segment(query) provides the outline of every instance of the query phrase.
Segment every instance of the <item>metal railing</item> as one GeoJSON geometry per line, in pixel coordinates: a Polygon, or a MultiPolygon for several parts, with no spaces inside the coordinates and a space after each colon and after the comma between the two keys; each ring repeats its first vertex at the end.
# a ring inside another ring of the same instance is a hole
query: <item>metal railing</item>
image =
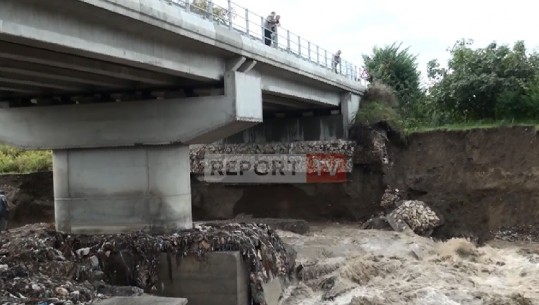
{"type": "MultiPolygon", "coordinates": [[[[264,43],[266,39],[264,33],[265,17],[259,15],[237,4],[230,0],[222,0],[227,2],[227,7],[220,6],[214,3],[214,0],[201,1],[193,0],[161,0],[173,5],[180,7],[186,11],[200,16],[222,26],[264,43]]],[[[327,50],[286,29],[279,26],[272,36],[272,40],[271,46],[269,46],[294,55],[298,58],[315,64],[351,79],[365,84],[366,78],[365,71],[357,66],[348,61],[341,59],[339,64],[335,64],[334,59],[334,53],[327,50]]]]}

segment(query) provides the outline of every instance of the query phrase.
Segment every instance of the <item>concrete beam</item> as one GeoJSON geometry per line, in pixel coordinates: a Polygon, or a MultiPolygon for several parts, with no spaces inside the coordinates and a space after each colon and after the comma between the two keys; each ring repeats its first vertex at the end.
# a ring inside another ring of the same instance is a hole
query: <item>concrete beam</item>
{"type": "Polygon", "coordinates": [[[38,0],[3,0],[0,16],[2,23],[0,30],[0,39],[8,41],[22,43],[55,51],[85,56],[106,61],[129,65],[154,71],[199,80],[220,80],[224,73],[224,60],[218,56],[209,54],[202,44],[192,41],[188,45],[186,40],[165,30],[148,25],[120,15],[116,12],[111,12],[77,1],[68,1],[61,4],[52,4],[38,0]]]}
{"type": "Polygon", "coordinates": [[[265,71],[259,71],[257,66],[250,74],[260,76],[262,80],[262,89],[264,93],[285,97],[291,99],[305,103],[311,103],[325,106],[334,107],[340,105],[340,95],[339,91],[328,87],[317,87],[300,82],[284,74],[279,75],[271,74],[265,71]]]}
{"type": "Polygon", "coordinates": [[[30,65],[37,64],[52,66],[54,67],[102,75],[160,86],[169,86],[180,82],[179,78],[136,68],[105,62],[99,60],[50,51],[43,49],[37,50],[31,47],[10,43],[0,41],[0,58],[24,62],[30,65]]]}
{"type": "Polygon", "coordinates": [[[90,73],[44,65],[35,63],[28,63],[9,59],[0,59],[0,72],[11,73],[33,77],[37,77],[45,79],[64,81],[91,85],[109,88],[128,88],[135,87],[135,82],[93,73],[90,73]]]}
{"type": "Polygon", "coordinates": [[[6,91],[20,93],[30,93],[30,94],[34,93],[38,93],[42,92],[42,88],[40,88],[33,86],[23,85],[13,84],[5,82],[0,81],[0,91],[6,91]]]}
{"type": "Polygon", "coordinates": [[[0,109],[0,122],[9,128],[0,128],[0,141],[8,144],[31,149],[56,149],[129,146],[140,145],[161,145],[175,143],[210,143],[262,122],[262,98],[260,78],[238,72],[226,72],[225,77],[225,95],[181,99],[155,100],[76,105],[46,106],[0,109]]]}
{"type": "Polygon", "coordinates": [[[246,58],[242,56],[239,57],[227,60],[226,65],[227,72],[228,71],[237,71],[243,64],[246,60],[246,58]]]}
{"type": "Polygon", "coordinates": [[[239,71],[245,73],[247,73],[251,71],[255,66],[257,62],[258,61],[253,60],[249,60],[248,62],[241,67],[239,71]]]}
{"type": "Polygon", "coordinates": [[[299,141],[324,141],[342,139],[345,131],[342,124],[343,120],[341,115],[327,115],[325,116],[308,116],[296,118],[266,118],[264,122],[220,141],[222,143],[293,143],[299,141]]]}
{"type": "Polygon", "coordinates": [[[265,95],[263,96],[264,102],[264,108],[270,108],[273,106],[277,106],[278,109],[312,109],[313,105],[312,104],[302,103],[297,101],[290,98],[283,97],[277,96],[265,95]]]}
{"type": "Polygon", "coordinates": [[[28,85],[37,87],[61,90],[74,92],[88,90],[90,89],[90,86],[87,86],[70,82],[53,80],[45,78],[34,76],[30,78],[25,76],[14,73],[0,72],[0,82],[23,85],[28,85]]]}

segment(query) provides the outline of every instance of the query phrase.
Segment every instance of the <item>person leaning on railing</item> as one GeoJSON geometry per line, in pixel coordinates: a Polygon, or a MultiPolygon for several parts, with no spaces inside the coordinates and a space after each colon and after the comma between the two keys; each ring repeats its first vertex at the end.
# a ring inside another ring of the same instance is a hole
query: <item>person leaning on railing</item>
{"type": "Polygon", "coordinates": [[[280,15],[276,15],[275,18],[272,28],[271,27],[272,33],[272,38],[273,46],[276,47],[278,46],[278,35],[277,30],[280,25],[280,15]]]}
{"type": "Polygon", "coordinates": [[[279,24],[279,20],[276,17],[276,12],[271,12],[266,19],[264,25],[264,42],[267,46],[271,46],[273,38],[273,34],[276,29],[277,24],[279,24]]]}
{"type": "Polygon", "coordinates": [[[332,65],[334,72],[337,73],[339,72],[337,68],[339,66],[340,68],[341,62],[341,50],[338,50],[336,54],[333,56],[332,65]]]}

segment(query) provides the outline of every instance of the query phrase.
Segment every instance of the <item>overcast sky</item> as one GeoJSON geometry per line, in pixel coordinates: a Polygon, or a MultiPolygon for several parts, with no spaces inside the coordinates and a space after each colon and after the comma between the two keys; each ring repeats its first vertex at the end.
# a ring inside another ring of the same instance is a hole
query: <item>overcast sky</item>
{"type": "MultiPolygon", "coordinates": [[[[374,46],[384,46],[396,41],[403,42],[403,46],[410,46],[410,50],[418,56],[420,71],[425,72],[426,63],[431,59],[439,58],[444,64],[449,56],[446,49],[454,44],[459,38],[469,38],[475,41],[474,46],[484,46],[493,41],[512,44],[515,40],[524,40],[529,49],[537,49],[539,45],[539,2],[532,0],[493,1],[479,0],[409,0],[405,1],[393,0],[335,0],[331,1],[315,0],[233,0],[233,2],[248,8],[252,11],[264,16],[273,10],[281,14],[281,26],[329,50],[342,49],[342,58],[361,65],[361,54],[370,53],[374,46]]],[[[220,3],[227,0],[213,0],[220,3]]]]}

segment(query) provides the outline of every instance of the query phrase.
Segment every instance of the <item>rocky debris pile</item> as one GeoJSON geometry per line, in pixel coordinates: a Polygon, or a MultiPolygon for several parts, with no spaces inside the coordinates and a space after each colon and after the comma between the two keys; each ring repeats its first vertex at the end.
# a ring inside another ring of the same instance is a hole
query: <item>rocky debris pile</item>
{"type": "Polygon", "coordinates": [[[370,126],[359,124],[354,124],[350,130],[350,138],[355,140],[356,144],[357,144],[355,152],[353,156],[353,164],[378,164],[383,170],[387,170],[391,164],[388,149],[389,140],[386,131],[370,126]]]}
{"type": "Polygon", "coordinates": [[[62,239],[49,225],[32,225],[0,233],[0,304],[39,304],[39,300],[52,302],[63,300],[75,303],[81,302],[86,303],[98,296],[89,282],[75,280],[81,270],[91,269],[90,262],[81,262],[74,252],[68,257],[58,246],[58,241],[62,239]]]}
{"type": "Polygon", "coordinates": [[[293,270],[295,263],[295,254],[283,244],[280,238],[269,226],[261,224],[202,225],[190,230],[184,230],[168,235],[152,235],[142,232],[109,235],[75,236],[56,232],[50,224],[36,224],[18,228],[0,234],[0,304],[84,304],[100,298],[139,295],[145,292],[151,293],[156,291],[157,276],[160,253],[168,253],[180,256],[195,256],[201,259],[209,252],[218,251],[239,251],[248,263],[251,277],[259,281],[266,281],[278,276],[287,276],[293,270]]]}
{"type": "Polygon", "coordinates": [[[346,165],[349,173],[352,169],[352,164],[351,159],[354,154],[355,143],[351,141],[339,140],[331,141],[306,141],[287,143],[248,144],[225,144],[193,145],[190,146],[190,153],[191,173],[199,175],[203,174],[205,166],[208,166],[205,161],[206,156],[210,154],[217,155],[222,154],[231,155],[254,154],[261,155],[285,154],[289,155],[296,154],[341,154],[350,158],[350,162],[346,165]]]}
{"type": "Polygon", "coordinates": [[[401,195],[398,189],[394,189],[388,186],[381,199],[380,205],[386,211],[385,215],[380,215],[373,217],[363,224],[361,228],[368,229],[388,229],[389,227],[398,232],[411,231],[419,235],[426,236],[430,236],[435,228],[443,224],[442,220],[427,204],[422,201],[416,200],[400,200],[401,195]]]}
{"type": "Polygon", "coordinates": [[[385,209],[389,209],[394,208],[397,203],[400,199],[400,193],[398,189],[392,189],[389,187],[387,187],[381,199],[380,206],[385,209]]]}
{"type": "Polygon", "coordinates": [[[306,221],[301,219],[273,218],[255,218],[251,215],[239,214],[234,219],[226,220],[220,220],[202,221],[198,223],[205,225],[209,225],[222,224],[234,222],[247,223],[262,223],[267,225],[276,230],[288,231],[294,233],[303,235],[309,233],[310,229],[309,223],[306,221]]]}
{"type": "Polygon", "coordinates": [[[416,200],[399,201],[397,208],[387,215],[386,218],[393,229],[397,231],[411,230],[417,234],[426,236],[430,236],[435,228],[441,224],[441,220],[434,211],[431,210],[424,202],[416,200]]]}
{"type": "Polygon", "coordinates": [[[290,249],[282,241],[274,230],[266,224],[244,223],[229,223],[225,224],[199,225],[193,230],[185,231],[171,235],[168,239],[161,252],[176,253],[183,256],[192,255],[199,257],[203,257],[205,253],[219,251],[239,251],[247,262],[249,262],[251,274],[263,279],[266,282],[278,276],[286,276],[290,274],[294,268],[295,264],[295,253],[290,253],[290,249]]]}

